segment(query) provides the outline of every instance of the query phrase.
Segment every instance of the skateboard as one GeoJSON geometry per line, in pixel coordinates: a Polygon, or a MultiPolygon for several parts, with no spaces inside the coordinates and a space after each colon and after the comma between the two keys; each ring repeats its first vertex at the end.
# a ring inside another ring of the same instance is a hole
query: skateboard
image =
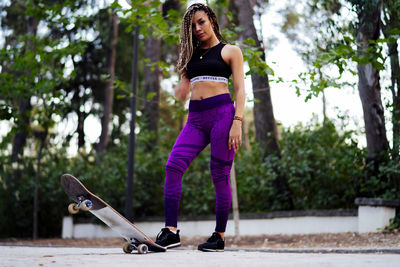
{"type": "Polygon", "coordinates": [[[136,226],[115,210],[103,200],[92,193],[76,178],[68,173],[61,176],[61,184],[66,194],[76,203],[71,203],[68,207],[69,214],[75,214],[79,212],[79,210],[88,211],[98,218],[124,238],[127,242],[123,247],[123,251],[126,253],[131,253],[135,250],[137,250],[139,254],[145,254],[149,251],[158,252],[164,252],[168,249],[157,244],[136,226]]]}

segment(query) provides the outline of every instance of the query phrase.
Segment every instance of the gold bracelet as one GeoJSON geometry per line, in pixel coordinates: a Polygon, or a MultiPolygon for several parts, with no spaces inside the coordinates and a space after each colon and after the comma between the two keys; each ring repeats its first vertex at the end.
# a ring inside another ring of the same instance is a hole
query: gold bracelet
{"type": "Polygon", "coordinates": [[[244,119],[242,117],[235,115],[233,119],[233,120],[237,120],[241,121],[244,119]]]}

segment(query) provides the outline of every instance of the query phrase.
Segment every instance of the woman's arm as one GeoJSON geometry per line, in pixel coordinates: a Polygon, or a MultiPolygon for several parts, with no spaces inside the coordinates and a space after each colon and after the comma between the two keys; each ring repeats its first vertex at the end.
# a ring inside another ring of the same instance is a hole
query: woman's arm
{"type": "MultiPolygon", "coordinates": [[[[245,100],[244,80],[243,61],[243,56],[240,48],[236,46],[230,45],[227,48],[229,65],[231,66],[234,87],[235,93],[235,115],[243,119],[245,100]]],[[[236,151],[242,143],[242,121],[234,119],[232,125],[230,132],[228,142],[229,149],[233,148],[236,151]]]]}
{"type": "Polygon", "coordinates": [[[184,101],[187,99],[190,92],[190,80],[184,75],[180,76],[182,77],[181,80],[175,88],[174,91],[175,97],[179,100],[184,101]]]}
{"type": "Polygon", "coordinates": [[[241,51],[239,47],[235,46],[231,46],[232,52],[231,65],[235,95],[235,115],[236,115],[242,118],[244,113],[245,98],[244,81],[243,60],[243,56],[241,51]]]}

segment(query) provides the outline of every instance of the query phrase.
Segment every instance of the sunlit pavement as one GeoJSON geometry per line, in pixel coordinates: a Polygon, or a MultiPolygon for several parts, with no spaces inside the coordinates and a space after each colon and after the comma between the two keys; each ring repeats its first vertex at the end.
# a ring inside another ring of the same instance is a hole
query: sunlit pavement
{"type": "Polygon", "coordinates": [[[400,258],[400,250],[384,250],[377,252],[370,250],[362,251],[336,250],[268,250],[232,249],[217,253],[206,253],[194,250],[186,249],[181,249],[171,250],[165,253],[131,254],[124,254],[120,248],[88,248],[21,246],[0,246],[0,266],[170,266],[174,267],[181,266],[243,266],[247,267],[260,266],[305,266],[309,267],[324,266],[349,266],[353,267],[360,266],[380,266],[384,267],[399,266],[400,258]]]}

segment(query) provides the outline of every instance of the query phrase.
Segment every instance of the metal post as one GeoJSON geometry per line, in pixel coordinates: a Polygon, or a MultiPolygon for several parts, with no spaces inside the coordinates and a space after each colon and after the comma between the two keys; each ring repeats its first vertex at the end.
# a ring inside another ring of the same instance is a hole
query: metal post
{"type": "Polygon", "coordinates": [[[235,165],[234,160],[233,162],[230,175],[231,182],[232,202],[233,214],[234,222],[235,228],[234,226],[235,232],[235,239],[239,239],[240,237],[239,224],[240,219],[239,218],[239,213],[238,200],[237,189],[236,178],[235,165]]]}
{"type": "Polygon", "coordinates": [[[130,128],[129,149],[128,164],[128,168],[126,186],[126,192],[125,215],[129,221],[133,221],[133,191],[134,169],[134,165],[135,143],[135,133],[136,111],[136,101],[137,79],[138,43],[139,30],[139,26],[136,26],[134,30],[133,46],[132,67],[132,95],[130,101],[130,109],[131,115],[130,128]]]}

